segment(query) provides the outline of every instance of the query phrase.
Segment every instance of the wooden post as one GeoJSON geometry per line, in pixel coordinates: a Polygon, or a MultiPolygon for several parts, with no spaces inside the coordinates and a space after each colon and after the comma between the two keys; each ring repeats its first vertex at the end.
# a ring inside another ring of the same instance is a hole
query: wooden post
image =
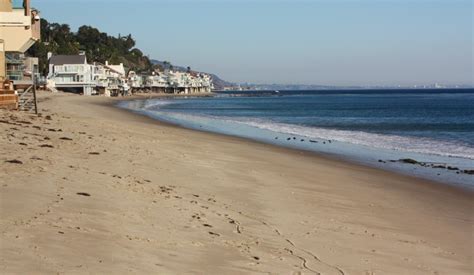
{"type": "Polygon", "coordinates": [[[34,105],[35,110],[35,114],[38,114],[37,102],[36,91],[36,78],[35,73],[33,68],[32,73],[33,89],[34,105]]]}
{"type": "Polygon", "coordinates": [[[0,39],[0,81],[4,81],[6,78],[6,63],[4,47],[4,40],[0,39]]]}

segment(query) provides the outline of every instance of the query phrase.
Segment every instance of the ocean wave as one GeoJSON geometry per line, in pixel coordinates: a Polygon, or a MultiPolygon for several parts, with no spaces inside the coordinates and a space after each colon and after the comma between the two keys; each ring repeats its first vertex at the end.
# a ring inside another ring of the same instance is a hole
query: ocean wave
{"type": "Polygon", "coordinates": [[[280,123],[257,119],[249,120],[237,120],[228,118],[227,121],[230,122],[244,124],[261,129],[284,134],[303,136],[309,138],[324,140],[330,140],[384,149],[409,152],[452,157],[457,157],[470,159],[474,159],[474,148],[452,142],[416,137],[409,137],[394,135],[381,134],[358,131],[339,130],[304,126],[280,123]]]}
{"type": "Polygon", "coordinates": [[[163,109],[164,106],[176,103],[175,101],[160,100],[152,99],[153,100],[129,101],[126,108],[144,111],[153,114],[153,116],[159,119],[165,116],[178,123],[190,126],[197,126],[206,121],[208,125],[212,126],[216,122],[220,122],[218,132],[232,132],[236,124],[273,132],[279,134],[293,135],[304,137],[308,139],[329,140],[368,147],[377,149],[381,149],[441,156],[448,157],[454,157],[474,160],[474,148],[466,144],[429,138],[404,136],[385,134],[372,133],[353,130],[340,130],[317,127],[313,127],[277,122],[265,119],[242,117],[225,117],[217,116],[188,114],[175,112],[163,109]]]}

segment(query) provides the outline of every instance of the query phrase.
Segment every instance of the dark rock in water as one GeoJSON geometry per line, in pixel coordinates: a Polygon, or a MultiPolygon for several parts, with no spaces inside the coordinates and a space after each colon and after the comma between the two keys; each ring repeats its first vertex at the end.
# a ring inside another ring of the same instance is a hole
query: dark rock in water
{"type": "Polygon", "coordinates": [[[474,170],[464,170],[463,172],[466,174],[473,175],[474,175],[474,170]]]}
{"type": "Polygon", "coordinates": [[[287,138],[288,141],[292,139],[291,138],[287,138]]]}
{"type": "Polygon", "coordinates": [[[386,163],[386,161],[380,160],[377,161],[380,163],[386,163]]]}
{"type": "Polygon", "coordinates": [[[420,164],[419,162],[413,159],[406,158],[408,159],[400,159],[399,161],[403,163],[412,164],[420,164]]]}
{"type": "Polygon", "coordinates": [[[302,139],[299,141],[303,142],[306,140],[302,139]]]}
{"type": "Polygon", "coordinates": [[[326,144],[326,142],[323,142],[323,144],[326,144]]]}
{"type": "Polygon", "coordinates": [[[275,137],[275,140],[278,140],[278,137],[275,137]]]}
{"type": "Polygon", "coordinates": [[[332,141],[330,140],[327,141],[330,143],[332,143],[332,141]]]}
{"type": "Polygon", "coordinates": [[[310,140],[311,143],[318,143],[318,142],[314,140],[310,140]]]}
{"type": "Polygon", "coordinates": [[[449,170],[456,171],[460,169],[456,167],[455,167],[448,166],[447,169],[449,170]]]}
{"type": "Polygon", "coordinates": [[[293,140],[296,140],[296,137],[293,137],[293,140]]]}
{"type": "Polygon", "coordinates": [[[446,166],[442,165],[432,165],[432,168],[439,169],[446,169],[446,166]]]}

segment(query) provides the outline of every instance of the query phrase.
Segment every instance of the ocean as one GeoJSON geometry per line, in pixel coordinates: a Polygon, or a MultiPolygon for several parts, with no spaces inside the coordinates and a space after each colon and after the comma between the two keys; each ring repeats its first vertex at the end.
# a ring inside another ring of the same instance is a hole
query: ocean
{"type": "Polygon", "coordinates": [[[156,119],[194,129],[247,138],[258,141],[297,149],[311,151],[368,165],[474,190],[474,175],[468,174],[466,170],[474,170],[474,89],[396,90],[370,90],[284,91],[236,91],[220,92],[214,97],[137,100],[122,102],[119,106],[147,115],[156,119]]]}

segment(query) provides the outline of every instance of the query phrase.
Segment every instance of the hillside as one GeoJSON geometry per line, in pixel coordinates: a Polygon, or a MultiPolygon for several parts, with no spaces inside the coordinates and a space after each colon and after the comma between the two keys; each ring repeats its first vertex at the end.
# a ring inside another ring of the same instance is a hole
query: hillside
{"type": "MultiPolygon", "coordinates": [[[[135,47],[136,43],[131,34],[124,36],[112,36],[93,27],[89,26],[80,26],[76,32],[72,31],[69,25],[49,22],[45,19],[41,19],[41,41],[36,43],[28,52],[28,55],[38,57],[39,59],[39,70],[42,75],[47,75],[48,71],[48,63],[47,56],[48,52],[55,54],[75,55],[84,50],[89,62],[97,62],[104,63],[108,61],[113,64],[123,63],[126,68],[141,73],[149,73],[154,69],[158,68],[162,69],[166,68],[181,71],[185,71],[189,68],[178,66],[173,66],[168,62],[155,60],[151,60],[139,49],[135,47]]],[[[217,75],[208,73],[212,76],[214,85],[216,89],[221,89],[232,84],[221,79],[217,75]]]]}
{"type": "Polygon", "coordinates": [[[72,55],[77,54],[81,51],[84,51],[89,61],[104,63],[108,61],[115,64],[123,63],[128,68],[137,71],[142,72],[151,71],[152,65],[148,57],[144,55],[142,51],[135,47],[135,41],[131,35],[114,37],[91,26],[82,26],[75,32],[71,31],[70,26],[66,24],[51,23],[44,19],[41,19],[41,41],[36,43],[28,52],[28,55],[38,57],[39,59],[39,69],[41,74],[47,75],[48,66],[47,53],[72,55]]]}

